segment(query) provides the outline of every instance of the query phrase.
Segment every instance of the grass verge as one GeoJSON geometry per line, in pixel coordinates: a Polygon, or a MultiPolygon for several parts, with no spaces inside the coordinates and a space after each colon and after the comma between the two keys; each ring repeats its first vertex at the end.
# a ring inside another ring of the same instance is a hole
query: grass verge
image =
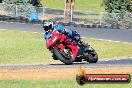
{"type": "MultiPolygon", "coordinates": [[[[84,11],[82,12],[90,11],[94,11],[99,12],[104,11],[104,9],[102,5],[102,0],[76,0],[75,3],[75,10],[84,11]]],[[[42,0],[41,2],[44,7],[56,8],[63,9],[64,9],[64,0],[42,0]]]]}
{"type": "MultiPolygon", "coordinates": [[[[27,32],[14,31],[4,30],[0,30],[0,62],[1,66],[3,64],[22,64],[39,63],[47,63],[56,62],[51,57],[51,53],[46,49],[44,39],[43,41],[43,36],[42,34],[38,34],[27,32]]],[[[123,56],[132,56],[132,43],[125,44],[120,42],[120,43],[104,41],[89,39],[90,38],[85,38],[84,41],[89,42],[90,45],[96,50],[99,55],[99,59],[108,58],[118,57],[123,56]]]]}
{"type": "Polygon", "coordinates": [[[78,85],[75,80],[76,79],[67,79],[63,80],[48,80],[50,81],[46,80],[4,80],[0,81],[0,88],[131,88],[132,84],[132,83],[126,84],[86,84],[83,86],[78,85]]]}

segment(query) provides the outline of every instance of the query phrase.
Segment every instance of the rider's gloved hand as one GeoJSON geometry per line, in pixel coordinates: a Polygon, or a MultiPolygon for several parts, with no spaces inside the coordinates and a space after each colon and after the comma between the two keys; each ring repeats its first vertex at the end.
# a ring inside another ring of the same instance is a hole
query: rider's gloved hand
{"type": "Polygon", "coordinates": [[[68,35],[68,33],[64,30],[60,32],[63,33],[61,34],[68,35]]]}
{"type": "Polygon", "coordinates": [[[72,31],[72,36],[75,36],[79,34],[75,31],[72,31]]]}
{"type": "Polygon", "coordinates": [[[79,42],[81,39],[79,34],[77,33],[75,34],[74,34],[73,38],[79,42]]]}
{"type": "Polygon", "coordinates": [[[80,38],[78,42],[81,43],[83,43],[83,40],[80,38]]]}

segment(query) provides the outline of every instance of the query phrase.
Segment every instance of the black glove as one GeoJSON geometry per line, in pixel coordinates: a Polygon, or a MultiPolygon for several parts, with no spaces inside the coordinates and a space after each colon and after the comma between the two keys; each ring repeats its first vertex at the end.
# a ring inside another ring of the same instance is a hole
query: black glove
{"type": "Polygon", "coordinates": [[[76,36],[78,33],[76,31],[72,31],[72,36],[76,36]]]}
{"type": "Polygon", "coordinates": [[[61,30],[62,35],[65,34],[63,35],[68,35],[68,34],[64,29],[62,32],[61,30]]]}

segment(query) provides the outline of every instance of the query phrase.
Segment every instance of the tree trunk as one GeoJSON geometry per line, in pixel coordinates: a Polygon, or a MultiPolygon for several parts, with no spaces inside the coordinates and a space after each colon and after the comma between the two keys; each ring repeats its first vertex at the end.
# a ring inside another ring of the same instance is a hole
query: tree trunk
{"type": "Polygon", "coordinates": [[[65,4],[64,15],[64,19],[65,23],[67,23],[72,22],[73,15],[72,15],[74,7],[74,4],[75,0],[65,0],[65,4]]]}

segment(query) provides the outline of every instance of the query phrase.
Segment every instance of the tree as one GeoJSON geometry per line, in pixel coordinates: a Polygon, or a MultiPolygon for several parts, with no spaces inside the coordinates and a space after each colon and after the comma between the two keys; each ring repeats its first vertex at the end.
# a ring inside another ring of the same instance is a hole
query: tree
{"type": "Polygon", "coordinates": [[[110,13],[104,14],[102,15],[104,16],[102,16],[105,23],[112,27],[127,28],[131,28],[132,26],[132,13],[131,15],[132,9],[132,0],[103,0],[103,4],[105,8],[106,11],[110,13]]]}
{"type": "Polygon", "coordinates": [[[26,3],[31,4],[34,6],[35,6],[39,7],[43,5],[39,2],[42,0],[3,0],[4,3],[11,4],[28,4],[26,3]]]}
{"type": "Polygon", "coordinates": [[[3,3],[10,4],[24,4],[29,3],[29,0],[2,0],[3,3]]]}
{"type": "Polygon", "coordinates": [[[2,0],[0,0],[0,3],[2,3],[2,0]]]}
{"type": "Polygon", "coordinates": [[[122,13],[127,11],[128,12],[132,12],[132,0],[103,0],[103,4],[105,8],[106,11],[110,13],[114,12],[115,13],[122,13]]]}
{"type": "Polygon", "coordinates": [[[35,6],[39,7],[43,5],[40,3],[40,0],[31,0],[31,4],[34,6],[35,6]]]}
{"type": "Polygon", "coordinates": [[[65,0],[65,5],[64,14],[65,18],[64,16],[64,21],[67,23],[72,21],[72,19],[71,19],[73,15],[72,16],[73,9],[74,11],[74,6],[75,0],[65,0]]]}

